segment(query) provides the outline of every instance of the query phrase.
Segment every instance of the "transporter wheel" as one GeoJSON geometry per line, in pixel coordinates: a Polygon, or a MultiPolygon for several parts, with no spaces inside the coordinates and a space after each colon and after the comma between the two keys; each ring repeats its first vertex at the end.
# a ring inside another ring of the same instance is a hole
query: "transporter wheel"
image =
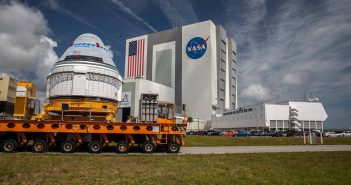
{"type": "Polygon", "coordinates": [[[126,141],[121,141],[117,143],[116,150],[117,153],[128,153],[129,149],[129,143],[126,141]]]}
{"type": "Polygon", "coordinates": [[[170,142],[167,147],[168,152],[171,153],[178,153],[180,149],[180,145],[176,142],[170,142]]]}
{"type": "Polygon", "coordinates": [[[76,149],[76,144],[72,141],[65,141],[61,143],[61,152],[64,153],[74,153],[76,149]]]}
{"type": "Polygon", "coordinates": [[[17,141],[16,141],[13,139],[6,139],[8,140],[4,140],[1,144],[1,152],[11,153],[16,151],[18,145],[17,141]]]}
{"type": "Polygon", "coordinates": [[[150,141],[147,141],[143,143],[142,148],[144,153],[153,153],[155,150],[155,145],[154,143],[150,141]]]}
{"type": "Polygon", "coordinates": [[[41,140],[37,140],[33,142],[32,147],[32,152],[35,153],[43,153],[47,151],[48,147],[47,143],[43,140],[39,139],[41,140]]]}
{"type": "Polygon", "coordinates": [[[100,141],[91,141],[88,145],[89,152],[92,153],[101,153],[102,149],[102,145],[100,141]]]}

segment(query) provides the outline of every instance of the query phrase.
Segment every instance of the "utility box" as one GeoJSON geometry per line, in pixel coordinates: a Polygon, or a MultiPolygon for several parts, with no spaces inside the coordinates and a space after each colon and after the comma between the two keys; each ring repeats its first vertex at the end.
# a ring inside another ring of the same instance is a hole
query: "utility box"
{"type": "Polygon", "coordinates": [[[158,118],[158,107],[159,105],[158,94],[141,94],[140,103],[140,121],[143,122],[157,122],[158,118]]]}

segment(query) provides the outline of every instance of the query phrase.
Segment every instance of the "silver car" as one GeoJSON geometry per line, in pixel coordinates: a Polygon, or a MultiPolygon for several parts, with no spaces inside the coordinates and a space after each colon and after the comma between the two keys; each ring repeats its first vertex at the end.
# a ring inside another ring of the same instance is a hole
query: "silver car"
{"type": "Polygon", "coordinates": [[[326,132],[322,135],[325,137],[343,137],[343,133],[330,132],[326,132]]]}

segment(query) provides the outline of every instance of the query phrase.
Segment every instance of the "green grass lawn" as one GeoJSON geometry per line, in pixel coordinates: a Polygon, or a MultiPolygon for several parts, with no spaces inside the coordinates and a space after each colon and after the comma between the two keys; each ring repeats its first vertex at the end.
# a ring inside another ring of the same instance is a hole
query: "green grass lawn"
{"type": "MultiPolygon", "coordinates": [[[[232,137],[212,136],[184,136],[185,146],[259,146],[282,145],[304,145],[303,137],[254,137],[242,138],[232,137]]],[[[332,145],[337,144],[344,144],[351,145],[351,137],[328,138],[324,137],[324,144],[328,144],[332,145]]],[[[317,143],[320,143],[319,136],[317,139],[317,143]]]]}
{"type": "Polygon", "coordinates": [[[25,153],[9,154],[0,154],[0,184],[119,184],[311,184],[315,185],[320,184],[350,184],[351,174],[351,152],[326,152],[308,153],[280,153],[246,154],[202,155],[134,155],[130,156],[126,155],[78,155],[70,154],[66,155],[48,154],[29,154],[25,153]]]}

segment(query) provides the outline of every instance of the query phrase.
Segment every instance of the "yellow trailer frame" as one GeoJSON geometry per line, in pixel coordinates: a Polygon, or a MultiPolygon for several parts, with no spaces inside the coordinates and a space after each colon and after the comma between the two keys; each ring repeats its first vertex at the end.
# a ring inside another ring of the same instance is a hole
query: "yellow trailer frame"
{"type": "MultiPolygon", "coordinates": [[[[95,121],[71,121],[49,120],[0,120],[0,136],[3,132],[6,136],[12,134],[12,138],[0,138],[3,142],[1,144],[2,150],[6,152],[6,144],[10,139],[13,144],[16,141],[15,145],[22,146],[26,145],[30,139],[40,140],[38,147],[34,142],[33,152],[44,152],[51,146],[56,145],[56,135],[61,134],[67,135],[68,134],[74,135],[74,139],[71,140],[71,145],[77,147],[82,145],[82,134],[93,134],[99,136],[100,148],[106,147],[112,141],[117,143],[117,150],[123,149],[123,147],[132,147],[136,144],[141,144],[136,142],[134,138],[139,135],[145,137],[145,141],[142,143],[144,152],[149,153],[154,152],[155,148],[161,145],[167,145],[169,152],[174,153],[179,151],[180,147],[184,145],[184,142],[182,136],[186,134],[186,124],[162,123],[127,123],[117,122],[95,121]],[[117,134],[124,136],[123,139],[117,140],[110,140],[109,136],[117,134]],[[26,137],[32,133],[43,136],[40,138],[28,138],[26,137]],[[122,147],[118,145],[122,141],[122,147]],[[148,151],[145,143],[148,144],[148,151]],[[44,151],[40,149],[46,147],[44,151]]],[[[89,149],[90,152],[97,153],[101,152],[101,149],[96,152],[89,149]]],[[[124,153],[124,150],[116,152],[124,153]]],[[[10,149],[8,152],[13,152],[10,149]]],[[[67,144],[66,140],[64,144],[67,144]]]]}

